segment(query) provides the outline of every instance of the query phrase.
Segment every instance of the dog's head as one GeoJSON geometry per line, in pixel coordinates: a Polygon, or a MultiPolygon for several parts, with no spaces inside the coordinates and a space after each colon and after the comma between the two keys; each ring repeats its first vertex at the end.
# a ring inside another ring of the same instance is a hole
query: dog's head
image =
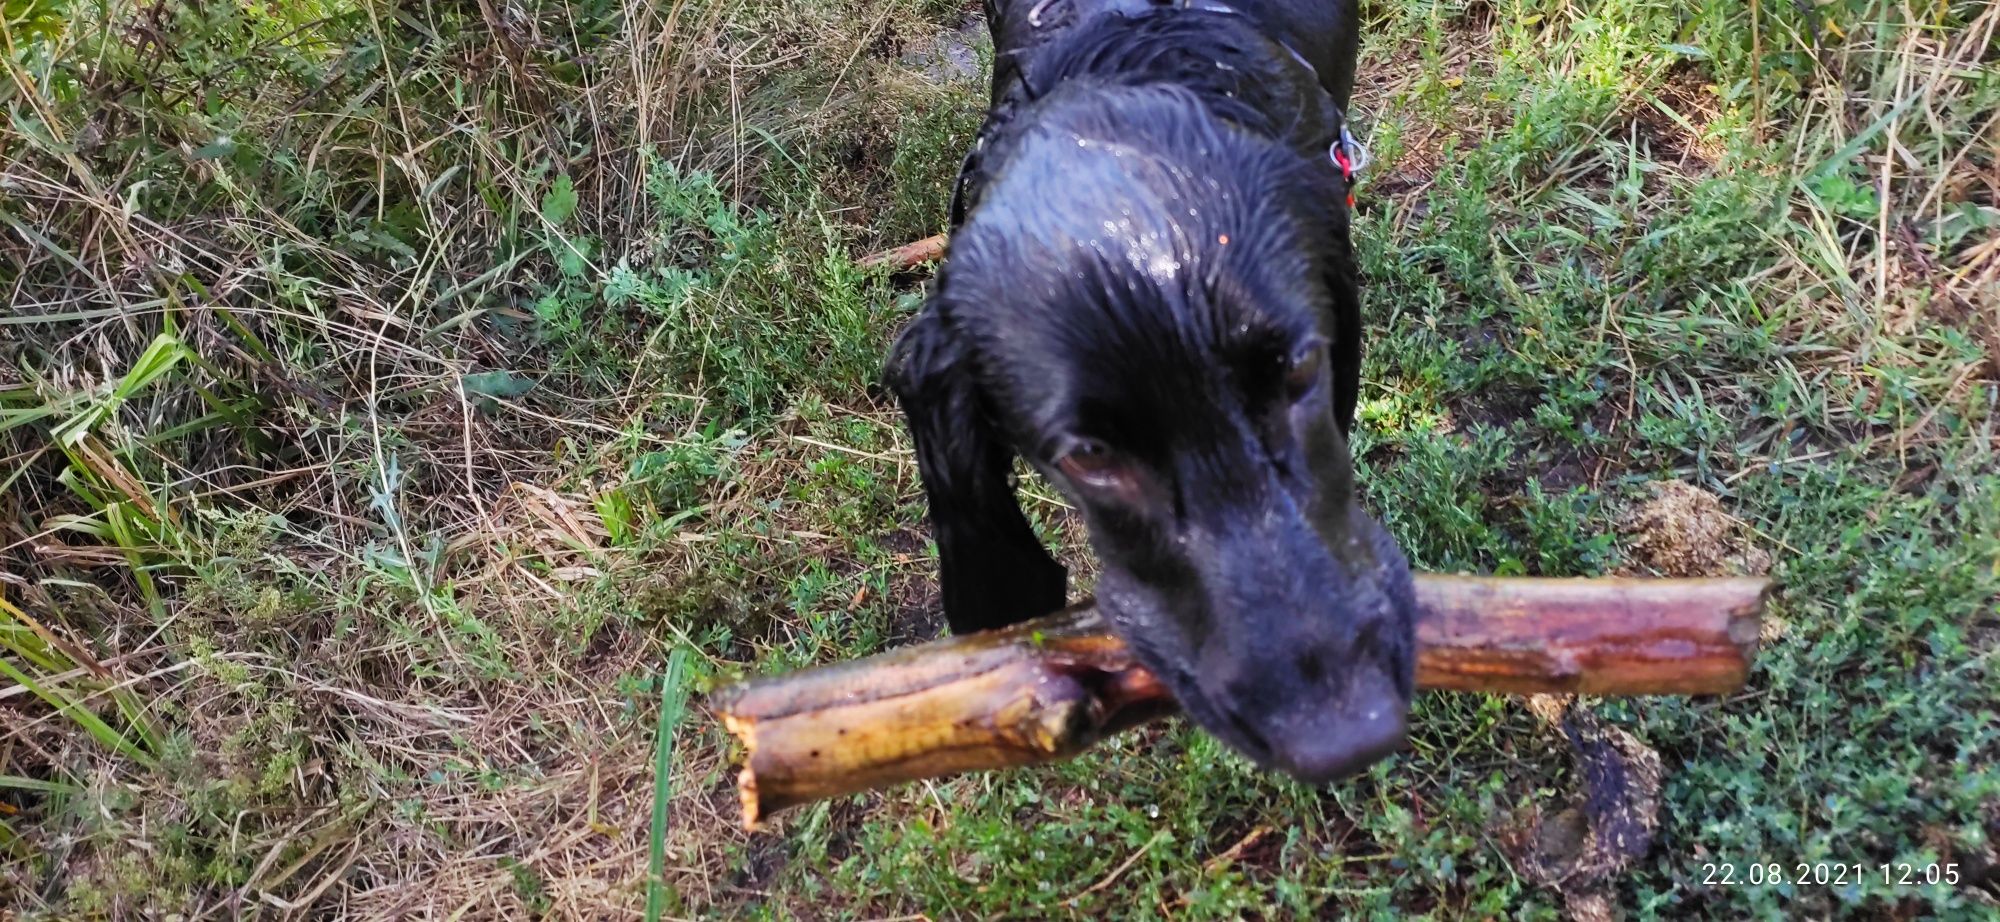
{"type": "MultiPolygon", "coordinates": [[[[1260,763],[1315,783],[1348,775],[1401,746],[1413,681],[1413,599],[1405,558],[1357,502],[1346,430],[1358,381],[1358,294],[1334,169],[1220,121],[1192,96],[1169,88],[1100,88],[1047,99],[1008,143],[952,247],[928,306],[898,346],[903,381],[922,381],[948,366],[959,408],[930,439],[970,453],[987,444],[1010,444],[1081,509],[1102,568],[1096,595],[1115,628],[1202,727],[1260,763]]],[[[940,533],[965,533],[947,519],[980,504],[955,497],[956,473],[932,451],[920,451],[940,533]]],[[[906,408],[947,388],[905,387],[906,408]]]]}

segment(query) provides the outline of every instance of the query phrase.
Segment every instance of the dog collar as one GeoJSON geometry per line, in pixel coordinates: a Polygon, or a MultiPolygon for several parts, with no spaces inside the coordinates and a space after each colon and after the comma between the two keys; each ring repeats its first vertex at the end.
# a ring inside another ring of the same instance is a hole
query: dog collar
{"type": "MultiPolygon", "coordinates": [[[[1338,134],[1329,148],[1329,157],[1341,171],[1347,190],[1347,204],[1350,209],[1356,205],[1353,190],[1354,177],[1370,163],[1370,157],[1366,149],[1351,132],[1349,115],[1342,107],[1333,106],[1339,125],[1338,134]]],[[[1214,0],[1183,0],[1175,6],[1181,8],[1230,15],[1240,15],[1239,11],[1214,0]]],[[[1318,79],[1317,69],[1289,43],[1279,39],[1275,39],[1299,64],[1318,79]]],[[[1030,13],[1030,24],[1040,26],[1035,14],[1057,0],[1042,0],[1030,13]]]]}
{"type": "Polygon", "coordinates": [[[1367,151],[1353,135],[1349,127],[1346,113],[1337,109],[1340,113],[1340,127],[1338,136],[1329,149],[1330,158],[1340,168],[1347,191],[1347,204],[1350,209],[1355,208],[1355,198],[1353,190],[1355,176],[1368,165],[1370,157],[1367,151]]]}

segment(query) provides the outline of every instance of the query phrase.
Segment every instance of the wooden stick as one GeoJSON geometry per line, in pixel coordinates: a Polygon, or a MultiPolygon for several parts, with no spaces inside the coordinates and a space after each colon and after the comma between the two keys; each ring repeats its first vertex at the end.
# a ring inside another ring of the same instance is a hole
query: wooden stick
{"type": "Polygon", "coordinates": [[[860,266],[869,267],[887,265],[898,270],[907,270],[923,264],[941,259],[945,255],[947,239],[945,235],[939,234],[898,247],[868,255],[859,261],[860,266]]]}
{"type": "MultiPolygon", "coordinates": [[[[956,637],[721,689],[710,703],[748,751],[738,786],[748,828],[787,806],[943,775],[1055,761],[1077,755],[1105,736],[1176,711],[1171,695],[1086,604],[1001,631],[956,637]]],[[[1425,689],[1503,693],[1578,693],[1615,696],[1723,694],[1743,686],[1755,648],[1769,583],[1762,579],[1542,579],[1420,575],[1417,681],[1425,689]]]]}

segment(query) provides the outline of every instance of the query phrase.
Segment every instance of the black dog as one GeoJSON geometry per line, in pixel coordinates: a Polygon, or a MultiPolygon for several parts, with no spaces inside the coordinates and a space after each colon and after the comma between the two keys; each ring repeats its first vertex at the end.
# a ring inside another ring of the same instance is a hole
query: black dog
{"type": "Polygon", "coordinates": [[[1102,570],[1096,595],[1117,630],[1202,727],[1260,763],[1315,783],[1348,775],[1401,747],[1413,681],[1413,595],[1405,558],[1356,501],[1349,450],[1360,357],[1359,293],[1348,228],[1344,118],[1357,44],[1353,0],[1190,0],[986,0],[997,56],[989,116],[962,171],[952,206],[949,257],[923,310],[897,342],[888,373],[912,429],[940,555],[945,613],[954,632],[1001,627],[1063,606],[1067,575],[1038,541],[1014,497],[1009,467],[1018,453],[1082,509],[1102,570]]]}

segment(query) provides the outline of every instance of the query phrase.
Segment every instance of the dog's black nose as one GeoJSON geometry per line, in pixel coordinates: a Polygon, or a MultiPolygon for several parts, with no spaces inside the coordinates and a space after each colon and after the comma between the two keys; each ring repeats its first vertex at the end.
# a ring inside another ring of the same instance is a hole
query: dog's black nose
{"type": "Polygon", "coordinates": [[[1357,773],[1400,749],[1406,738],[1407,726],[1405,709],[1391,697],[1380,700],[1358,703],[1358,709],[1348,713],[1331,711],[1293,722],[1280,739],[1272,740],[1273,756],[1283,770],[1302,781],[1312,784],[1322,784],[1340,780],[1357,773]]]}

